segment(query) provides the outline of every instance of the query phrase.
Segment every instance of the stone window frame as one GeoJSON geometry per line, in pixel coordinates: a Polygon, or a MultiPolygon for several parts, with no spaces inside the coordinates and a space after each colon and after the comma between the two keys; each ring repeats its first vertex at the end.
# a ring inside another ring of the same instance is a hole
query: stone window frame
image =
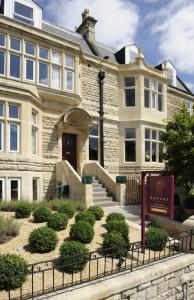
{"type": "Polygon", "coordinates": [[[21,124],[21,105],[18,103],[7,101],[9,102],[5,102],[6,110],[6,123],[8,130],[8,152],[11,153],[18,153],[20,152],[21,144],[20,138],[21,124]],[[16,125],[17,127],[17,150],[11,150],[10,147],[10,129],[11,125],[16,125]],[[9,107],[10,105],[17,106],[19,110],[19,113],[18,118],[10,118],[9,115],[9,107]]]}
{"type": "Polygon", "coordinates": [[[89,161],[93,161],[97,162],[96,161],[98,162],[100,158],[100,140],[99,136],[100,137],[99,133],[100,127],[99,129],[99,124],[98,122],[94,122],[93,125],[96,126],[97,126],[98,130],[98,135],[91,135],[89,132],[88,145],[88,157],[89,161]],[[97,139],[98,143],[98,156],[97,160],[91,160],[89,154],[89,144],[90,138],[97,139]]]}
{"type": "Polygon", "coordinates": [[[137,161],[137,128],[135,127],[126,127],[128,128],[124,128],[124,163],[136,163],[137,161]],[[126,142],[128,142],[129,141],[134,141],[135,143],[135,160],[131,161],[133,160],[126,160],[126,142]],[[126,138],[126,130],[129,129],[133,129],[135,134],[135,137],[130,138],[126,138]]]}
{"type": "Polygon", "coordinates": [[[123,80],[124,94],[124,107],[127,108],[132,108],[136,107],[136,84],[137,80],[136,76],[132,76],[131,75],[127,76],[124,76],[123,80]],[[134,90],[135,100],[135,105],[127,106],[126,103],[126,90],[134,90]],[[135,85],[130,86],[126,86],[125,81],[128,78],[134,78],[135,85]]]}
{"type": "Polygon", "coordinates": [[[164,131],[164,130],[152,127],[146,126],[144,128],[144,162],[147,163],[151,163],[162,164],[164,163],[163,159],[161,162],[160,159],[160,146],[163,146],[163,144],[161,140],[160,133],[161,135],[164,131]],[[149,160],[146,160],[146,142],[149,142],[150,153],[149,160]],[[152,160],[153,154],[153,143],[157,144],[156,145],[156,161],[154,161],[152,160]],[[150,131],[149,138],[146,138],[146,130],[148,130],[150,131]],[[153,138],[153,132],[156,132],[156,138],[153,138]]]}
{"type": "Polygon", "coordinates": [[[36,146],[35,153],[33,153],[33,138],[31,138],[31,143],[32,143],[31,147],[32,155],[34,156],[38,156],[38,134],[39,130],[38,117],[39,116],[37,111],[33,109],[32,108],[31,115],[31,132],[32,136],[34,131],[35,132],[36,138],[36,146]],[[33,122],[33,114],[35,114],[35,122],[33,122]]]}
{"type": "Polygon", "coordinates": [[[8,200],[12,200],[11,195],[11,181],[17,181],[18,185],[17,189],[18,193],[18,199],[16,201],[20,200],[21,198],[21,184],[22,186],[21,178],[19,177],[9,177],[7,183],[9,184],[7,184],[8,200]]]}
{"type": "Polygon", "coordinates": [[[164,112],[164,84],[160,81],[145,76],[144,79],[144,108],[152,109],[152,110],[160,112],[164,112]],[[148,108],[145,104],[145,92],[148,91],[149,93],[149,106],[148,108]],[[162,104],[162,110],[159,109],[159,96],[161,96],[162,104]],[[154,94],[155,96],[155,107],[153,104],[153,100],[152,95],[154,94]],[[161,85],[162,89],[162,91],[159,90],[159,85],[161,85]],[[146,85],[146,80],[149,82],[147,87],[146,85]],[[155,88],[152,88],[152,82],[155,86],[155,88]]]}
{"type": "Polygon", "coordinates": [[[38,177],[33,177],[32,180],[32,200],[35,201],[39,201],[40,197],[39,198],[40,192],[40,178],[38,177]],[[34,199],[34,191],[33,186],[34,188],[33,182],[36,181],[37,183],[37,190],[36,195],[37,193],[37,199],[34,199]]]}
{"type": "Polygon", "coordinates": [[[2,182],[2,198],[0,198],[0,203],[3,199],[4,201],[6,197],[5,196],[5,179],[6,178],[2,177],[0,178],[0,182],[2,182]]]}
{"type": "Polygon", "coordinates": [[[14,19],[18,20],[18,17],[20,21],[28,25],[34,26],[34,8],[30,6],[23,3],[20,2],[22,1],[20,1],[16,0],[18,1],[14,1],[13,6],[13,15],[14,19]],[[21,4],[21,5],[26,7],[32,9],[32,14],[33,14],[32,18],[30,18],[16,12],[15,13],[16,3],[21,4]]]}

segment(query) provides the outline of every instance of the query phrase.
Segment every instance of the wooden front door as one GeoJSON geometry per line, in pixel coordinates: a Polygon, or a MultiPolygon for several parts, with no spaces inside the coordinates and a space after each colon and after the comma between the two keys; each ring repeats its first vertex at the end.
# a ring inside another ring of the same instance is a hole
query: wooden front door
{"type": "Polygon", "coordinates": [[[62,135],[62,160],[67,160],[72,166],[76,171],[77,169],[77,142],[76,135],[72,134],[64,133],[62,135]]]}

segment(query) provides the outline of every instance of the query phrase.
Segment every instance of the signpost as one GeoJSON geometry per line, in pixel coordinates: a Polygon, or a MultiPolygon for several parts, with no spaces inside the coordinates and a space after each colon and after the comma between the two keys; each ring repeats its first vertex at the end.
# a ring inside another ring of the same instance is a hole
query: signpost
{"type": "Polygon", "coordinates": [[[144,254],[145,250],[145,228],[146,214],[148,213],[155,214],[168,217],[173,219],[174,215],[174,176],[170,175],[158,175],[162,172],[142,172],[141,193],[141,231],[142,251],[144,254]]]}

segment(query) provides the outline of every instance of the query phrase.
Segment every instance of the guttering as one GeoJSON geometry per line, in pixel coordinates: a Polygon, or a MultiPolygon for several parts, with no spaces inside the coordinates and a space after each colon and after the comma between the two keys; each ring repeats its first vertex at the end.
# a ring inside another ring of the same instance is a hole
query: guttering
{"type": "Polygon", "coordinates": [[[100,104],[99,106],[100,108],[99,112],[100,122],[100,163],[103,168],[104,166],[104,86],[105,72],[101,69],[99,73],[98,72],[99,84],[99,100],[100,104]]]}

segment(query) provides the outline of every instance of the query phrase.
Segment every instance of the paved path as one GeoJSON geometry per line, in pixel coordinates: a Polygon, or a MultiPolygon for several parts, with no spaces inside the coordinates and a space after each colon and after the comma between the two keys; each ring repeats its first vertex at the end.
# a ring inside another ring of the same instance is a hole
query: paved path
{"type": "Polygon", "coordinates": [[[108,214],[113,212],[122,213],[125,217],[128,220],[134,222],[138,224],[140,224],[140,221],[141,209],[140,205],[132,205],[128,206],[122,206],[124,207],[119,206],[115,206],[103,207],[103,210],[108,214]]]}

